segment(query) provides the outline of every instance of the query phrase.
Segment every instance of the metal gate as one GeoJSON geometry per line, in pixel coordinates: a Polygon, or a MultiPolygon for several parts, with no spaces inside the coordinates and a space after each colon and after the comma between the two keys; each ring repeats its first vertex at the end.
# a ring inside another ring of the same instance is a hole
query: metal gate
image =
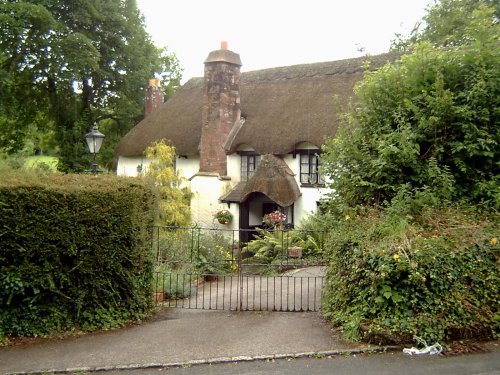
{"type": "Polygon", "coordinates": [[[245,230],[227,230],[200,228],[155,227],[153,248],[156,258],[153,287],[155,301],[158,305],[182,308],[216,310],[265,311],[319,311],[321,304],[321,297],[324,275],[322,241],[322,233],[307,231],[287,230],[259,231],[253,243],[240,244],[238,240],[240,233],[245,230]]]}

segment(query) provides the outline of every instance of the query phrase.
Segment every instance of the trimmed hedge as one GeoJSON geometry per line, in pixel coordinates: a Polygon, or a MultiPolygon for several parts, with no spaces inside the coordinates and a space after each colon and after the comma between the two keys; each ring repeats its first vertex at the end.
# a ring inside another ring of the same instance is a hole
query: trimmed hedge
{"type": "Polygon", "coordinates": [[[468,338],[498,338],[500,334],[500,273],[498,265],[500,258],[500,245],[498,239],[498,214],[494,211],[489,214],[461,207],[425,208],[419,214],[409,215],[402,210],[366,208],[346,216],[332,231],[327,242],[329,257],[323,307],[323,313],[337,326],[342,326],[347,338],[378,343],[395,343],[410,342],[415,334],[428,342],[444,341],[468,338]]]}
{"type": "Polygon", "coordinates": [[[0,188],[0,336],[38,336],[72,329],[89,330],[111,328],[145,316],[151,307],[151,286],[153,262],[150,244],[156,204],[154,189],[141,180],[108,176],[64,175],[51,174],[43,175],[12,172],[1,176],[0,188]]]}

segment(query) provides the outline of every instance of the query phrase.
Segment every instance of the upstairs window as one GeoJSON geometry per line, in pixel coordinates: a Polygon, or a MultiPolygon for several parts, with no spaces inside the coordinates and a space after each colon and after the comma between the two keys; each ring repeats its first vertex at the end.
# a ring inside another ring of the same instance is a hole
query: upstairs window
{"type": "Polygon", "coordinates": [[[320,164],[320,160],[318,155],[320,151],[318,150],[308,150],[305,152],[300,152],[300,180],[301,184],[306,185],[324,185],[324,180],[319,171],[320,164]]]}
{"type": "Polygon", "coordinates": [[[254,153],[242,153],[241,156],[241,181],[248,181],[252,176],[260,161],[261,156],[254,153]]]}

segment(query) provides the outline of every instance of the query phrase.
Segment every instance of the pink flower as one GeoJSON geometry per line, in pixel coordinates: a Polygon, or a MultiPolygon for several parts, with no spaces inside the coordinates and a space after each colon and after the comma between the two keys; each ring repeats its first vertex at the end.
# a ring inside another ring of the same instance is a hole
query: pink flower
{"type": "Polygon", "coordinates": [[[277,209],[276,211],[272,212],[268,214],[263,217],[263,221],[266,225],[270,227],[274,227],[278,225],[280,225],[286,221],[286,215],[277,209]]]}

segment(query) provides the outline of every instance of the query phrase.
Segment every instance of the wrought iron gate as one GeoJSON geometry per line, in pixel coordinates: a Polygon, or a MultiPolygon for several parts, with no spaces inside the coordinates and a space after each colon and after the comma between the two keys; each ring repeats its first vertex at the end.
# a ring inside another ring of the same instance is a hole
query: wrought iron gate
{"type": "Polygon", "coordinates": [[[239,234],[242,230],[237,231],[201,228],[156,227],[153,248],[157,261],[154,276],[155,302],[160,305],[181,308],[219,310],[278,311],[318,311],[321,306],[321,294],[324,277],[324,268],[322,264],[322,240],[322,235],[317,233],[283,230],[265,234],[274,238],[274,248],[268,250],[269,254],[251,254],[247,245],[242,245],[238,242],[239,234]],[[306,244],[304,238],[315,244],[314,250],[295,245],[306,244]]]}

